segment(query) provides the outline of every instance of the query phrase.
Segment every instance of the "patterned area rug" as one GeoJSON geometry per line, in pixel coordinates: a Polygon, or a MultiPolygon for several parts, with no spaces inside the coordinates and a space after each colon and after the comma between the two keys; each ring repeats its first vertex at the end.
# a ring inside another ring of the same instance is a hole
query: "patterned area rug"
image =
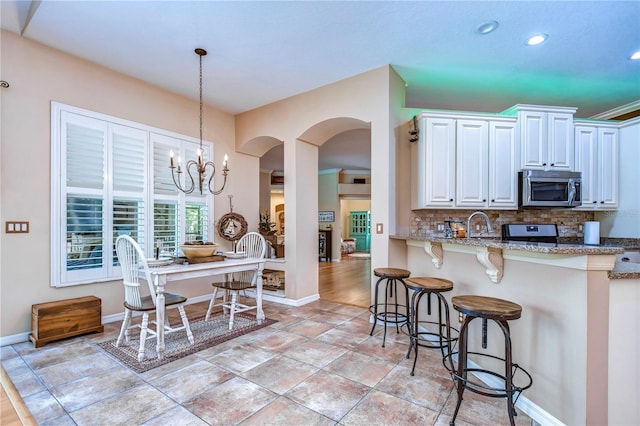
{"type": "Polygon", "coordinates": [[[123,342],[119,347],[115,347],[116,339],[97,344],[114,358],[137,373],[141,373],[173,361],[267,326],[277,322],[271,319],[266,319],[259,325],[256,320],[255,315],[241,314],[235,314],[233,330],[228,330],[229,318],[220,313],[211,317],[209,321],[205,322],[203,317],[190,319],[190,325],[195,341],[193,345],[189,343],[185,331],[178,331],[173,333],[165,334],[165,356],[161,359],[157,358],[155,337],[148,339],[145,346],[145,356],[142,362],[138,362],[139,333],[132,329],[129,343],[123,342]]]}

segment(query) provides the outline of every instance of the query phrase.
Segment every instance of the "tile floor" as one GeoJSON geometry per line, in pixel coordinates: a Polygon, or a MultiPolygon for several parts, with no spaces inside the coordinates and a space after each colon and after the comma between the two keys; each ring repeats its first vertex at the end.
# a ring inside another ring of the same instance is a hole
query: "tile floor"
{"type": "MultiPolygon", "coordinates": [[[[409,375],[413,359],[406,359],[408,344],[407,337],[389,328],[386,347],[382,349],[382,328],[377,326],[374,336],[370,336],[369,312],[365,309],[329,302],[319,301],[297,308],[265,302],[265,314],[279,322],[270,326],[141,374],[134,373],[107,355],[94,343],[112,338],[118,334],[119,323],[106,324],[104,333],[87,335],[49,344],[35,350],[30,342],[1,347],[1,362],[39,425],[202,425],[209,424],[244,425],[448,425],[455,406],[456,399],[452,382],[437,350],[421,349],[414,378],[409,375]]],[[[457,421],[458,425],[496,425],[509,423],[504,399],[493,399],[466,392],[457,421]]],[[[206,310],[206,304],[201,303],[187,306],[188,316],[206,310]]],[[[532,425],[531,419],[519,411],[516,421],[518,425],[532,425]]]]}

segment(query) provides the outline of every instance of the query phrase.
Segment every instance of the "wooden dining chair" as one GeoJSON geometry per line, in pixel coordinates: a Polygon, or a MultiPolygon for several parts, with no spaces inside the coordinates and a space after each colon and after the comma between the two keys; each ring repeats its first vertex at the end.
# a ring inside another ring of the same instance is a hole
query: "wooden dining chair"
{"type": "MultiPolygon", "coordinates": [[[[128,343],[131,328],[140,328],[140,342],[138,354],[138,362],[143,360],[146,340],[157,335],[156,331],[159,326],[156,321],[150,321],[157,329],[149,328],[149,314],[156,312],[156,294],[146,258],[142,250],[135,240],[128,235],[118,236],[116,243],[116,253],[122,270],[123,284],[125,292],[124,310],[124,318],[117,341],[115,346],[120,346],[124,337],[128,343]],[[142,319],[140,324],[131,324],[132,315],[133,311],[142,313],[142,319]],[[146,280],[149,294],[143,295],[141,291],[140,279],[146,280]]],[[[183,325],[179,327],[171,327],[166,314],[164,327],[165,334],[176,331],[185,330],[190,343],[194,344],[194,338],[184,308],[187,298],[175,294],[165,293],[165,310],[169,308],[178,308],[183,325]]]]}
{"type": "MultiPolygon", "coordinates": [[[[257,309],[257,305],[250,305],[245,303],[241,303],[238,299],[240,291],[257,287],[257,282],[258,276],[257,271],[242,271],[231,274],[230,279],[222,282],[216,282],[212,283],[213,291],[208,309],[205,317],[205,321],[209,320],[213,307],[222,306],[224,315],[229,314],[229,330],[233,330],[234,317],[236,313],[244,312],[253,309],[257,309]],[[223,291],[221,303],[216,303],[216,297],[219,290],[223,291]]],[[[247,232],[237,243],[237,252],[246,252],[248,258],[257,258],[264,259],[266,251],[266,242],[263,236],[256,232],[247,232]]]]}

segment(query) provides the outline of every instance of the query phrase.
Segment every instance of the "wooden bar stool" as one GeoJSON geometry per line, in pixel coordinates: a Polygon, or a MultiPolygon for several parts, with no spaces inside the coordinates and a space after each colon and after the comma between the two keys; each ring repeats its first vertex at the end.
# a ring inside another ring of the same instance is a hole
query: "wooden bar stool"
{"type": "Polygon", "coordinates": [[[453,343],[457,341],[457,337],[452,337],[448,302],[441,293],[453,290],[453,282],[442,278],[426,277],[411,277],[406,280],[406,285],[409,290],[413,290],[410,306],[410,320],[406,323],[410,340],[410,345],[406,356],[408,359],[413,348],[415,352],[414,362],[411,374],[413,377],[417,360],[419,346],[435,349],[440,349],[444,360],[446,355],[451,352],[453,343]],[[427,295],[427,316],[432,316],[431,295],[437,296],[438,306],[438,321],[430,320],[420,320],[420,303],[423,297],[427,295]]]}
{"type": "Polygon", "coordinates": [[[485,396],[507,398],[507,408],[511,426],[516,424],[513,416],[517,414],[514,407],[514,394],[516,402],[522,391],[529,388],[532,384],[532,377],[527,371],[512,362],[512,350],[510,332],[508,321],[520,318],[522,310],[520,305],[506,300],[490,297],[467,295],[463,296],[454,296],[451,300],[453,307],[464,317],[459,334],[459,352],[451,353],[446,356],[451,357],[458,353],[458,368],[451,373],[457,389],[457,404],[450,424],[454,425],[463,397],[463,393],[466,389],[485,396]],[[505,346],[505,359],[488,354],[468,351],[468,324],[476,318],[482,319],[482,348],[487,349],[487,320],[491,320],[497,324],[504,334],[505,346]],[[481,368],[469,368],[466,363],[469,353],[478,357],[487,357],[504,362],[504,374],[481,368]],[[468,372],[488,374],[504,381],[504,387],[492,387],[468,377],[468,372]],[[524,373],[528,378],[528,383],[522,387],[514,386],[513,377],[518,372],[524,373]]]}
{"type": "Polygon", "coordinates": [[[409,313],[407,305],[409,302],[409,295],[404,279],[409,277],[411,273],[407,270],[395,268],[375,268],[374,275],[378,277],[375,288],[374,304],[369,307],[369,311],[373,314],[373,326],[369,335],[373,335],[377,322],[380,321],[384,323],[384,330],[382,347],[385,347],[386,335],[386,324],[396,324],[398,334],[400,325],[408,323],[409,313]],[[398,282],[402,283],[405,293],[405,304],[399,304],[397,299],[398,289],[398,282]],[[379,287],[383,281],[385,282],[384,297],[384,303],[380,303],[378,300],[379,287]],[[389,310],[389,300],[392,299],[393,312],[389,310]]]}

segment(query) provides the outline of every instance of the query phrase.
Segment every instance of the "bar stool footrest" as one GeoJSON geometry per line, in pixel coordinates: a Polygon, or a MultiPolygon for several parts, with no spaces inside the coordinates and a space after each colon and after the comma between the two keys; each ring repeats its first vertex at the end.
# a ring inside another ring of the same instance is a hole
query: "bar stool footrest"
{"type": "MultiPolygon", "coordinates": [[[[507,391],[506,388],[489,386],[482,382],[469,379],[468,373],[472,373],[477,378],[476,373],[487,374],[496,377],[506,383],[506,377],[503,375],[494,371],[480,368],[465,368],[464,371],[468,376],[465,378],[457,374],[457,368],[452,371],[451,366],[454,364],[447,365],[447,360],[452,357],[458,354],[458,352],[454,352],[446,355],[443,359],[443,363],[445,367],[450,373],[454,381],[459,381],[463,383],[465,388],[471,391],[485,396],[497,398],[505,398],[511,395],[516,395],[515,403],[522,392],[532,386],[532,377],[525,369],[514,363],[512,365],[512,383],[514,383],[516,375],[522,376],[526,376],[526,383],[523,387],[512,384],[512,391],[507,391]]],[[[486,357],[505,362],[504,358],[482,353],[474,352],[467,352],[467,354],[479,357],[486,357]]]]}
{"type": "MultiPolygon", "coordinates": [[[[406,324],[408,321],[408,317],[405,313],[392,311],[387,311],[383,312],[379,311],[376,313],[374,304],[369,307],[369,312],[373,315],[376,322],[380,322],[386,324],[406,324]]],[[[398,305],[399,310],[403,310],[406,312],[406,305],[398,305]]],[[[384,304],[378,304],[378,307],[384,307],[384,304]]]]}
{"type": "MultiPolygon", "coordinates": [[[[440,334],[436,331],[418,331],[415,335],[408,330],[408,324],[405,324],[401,329],[403,333],[407,335],[414,343],[421,347],[433,349],[441,349],[448,348],[450,344],[452,348],[455,347],[455,343],[458,341],[458,337],[451,337],[449,342],[444,334],[440,334]]],[[[420,321],[420,324],[427,324],[439,326],[439,323],[434,321],[420,321]]],[[[450,332],[460,333],[459,331],[453,327],[450,327],[450,332]]]]}

